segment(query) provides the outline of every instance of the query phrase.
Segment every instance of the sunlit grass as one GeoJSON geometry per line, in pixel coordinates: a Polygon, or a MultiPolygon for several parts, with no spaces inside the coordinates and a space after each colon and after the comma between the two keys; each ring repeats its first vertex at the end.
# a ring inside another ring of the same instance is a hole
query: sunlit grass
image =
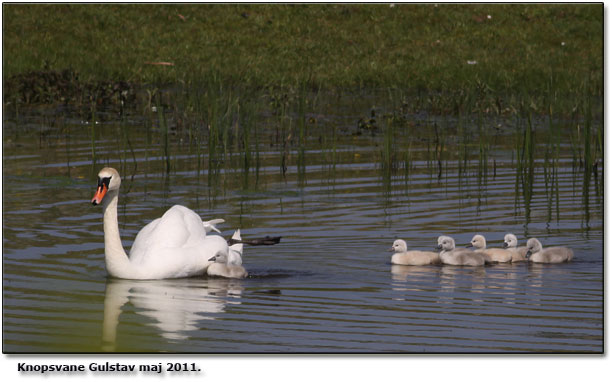
{"type": "Polygon", "coordinates": [[[594,94],[601,90],[603,38],[603,8],[601,4],[398,4],[392,8],[385,4],[288,5],[140,4],[3,4],[3,54],[4,76],[10,76],[32,71],[73,69],[82,81],[126,81],[161,84],[206,81],[213,73],[226,83],[257,87],[279,86],[340,87],[390,86],[418,91],[453,92],[451,97],[435,96],[441,109],[464,108],[465,89],[479,98],[479,107],[503,110],[512,106],[510,95],[525,85],[535,105],[546,104],[546,90],[552,72],[558,94],[575,93],[586,77],[594,94]]]}

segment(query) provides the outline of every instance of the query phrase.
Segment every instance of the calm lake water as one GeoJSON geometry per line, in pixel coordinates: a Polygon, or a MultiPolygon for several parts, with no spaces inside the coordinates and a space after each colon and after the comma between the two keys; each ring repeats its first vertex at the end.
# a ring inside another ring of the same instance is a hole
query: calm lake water
{"type": "Polygon", "coordinates": [[[195,144],[169,113],[168,147],[164,148],[163,126],[148,123],[135,112],[121,122],[115,114],[99,114],[93,138],[96,162],[92,162],[92,124],[70,110],[45,108],[3,113],[3,352],[341,352],[603,352],[603,201],[601,178],[590,177],[585,188],[583,169],[573,167],[568,128],[564,124],[555,182],[545,176],[548,125],[536,120],[535,168],[531,199],[524,197],[522,182],[517,182],[514,119],[486,121],[488,154],[486,174],[479,164],[479,131],[476,120],[465,122],[460,133],[455,120],[414,114],[410,130],[394,138],[398,167],[389,178],[381,168],[381,152],[385,144],[384,132],[358,128],[358,120],[371,115],[373,101],[350,98],[327,103],[308,112],[303,154],[295,144],[283,146],[283,137],[298,135],[297,124],[280,126],[274,114],[256,116],[258,152],[252,149],[248,174],[244,170],[244,151],[237,140],[229,140],[224,159],[210,158],[206,138],[195,144]],[[123,178],[119,211],[122,240],[127,250],[140,228],[175,204],[187,205],[205,219],[224,218],[223,235],[228,236],[240,227],[244,238],[282,235],[280,245],[245,248],[243,261],[251,277],[241,280],[196,278],[169,280],[139,281],[110,279],[105,270],[101,208],[90,205],[99,168],[108,165],[118,168],[123,178]],[[505,233],[514,232],[523,246],[527,237],[539,237],[544,246],[560,245],[572,247],[576,255],[572,263],[546,265],[504,264],[476,268],[447,266],[391,266],[388,249],[397,237],[406,240],[411,248],[433,250],[439,235],[450,235],[463,247],[476,232],[486,236],[489,247],[500,247],[505,233]],[[444,134],[440,169],[433,159],[433,122],[444,134]],[[465,162],[457,158],[465,147],[465,162]],[[209,174],[210,162],[219,170],[209,174]]]}

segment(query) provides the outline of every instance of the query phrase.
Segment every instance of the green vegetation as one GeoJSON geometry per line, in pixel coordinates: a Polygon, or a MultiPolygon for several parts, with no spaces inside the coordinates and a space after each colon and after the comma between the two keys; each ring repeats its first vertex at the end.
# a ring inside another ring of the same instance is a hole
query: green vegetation
{"type": "Polygon", "coordinates": [[[140,118],[146,132],[145,175],[149,165],[149,147],[164,161],[165,173],[172,173],[184,150],[197,159],[193,171],[207,174],[210,193],[224,188],[231,179],[240,179],[242,189],[265,188],[265,168],[276,168],[281,181],[295,176],[299,187],[308,185],[308,168],[319,161],[327,172],[328,185],[334,186],[338,163],[370,154],[345,151],[359,136],[368,137],[387,194],[400,174],[407,184],[425,163],[432,181],[441,181],[456,165],[460,189],[462,180],[477,176],[478,189],[485,188],[489,177],[496,178],[496,139],[510,139],[516,168],[515,207],[521,197],[527,224],[531,218],[534,179],[543,171],[551,221],[554,200],[559,220],[559,159],[571,155],[575,172],[583,171],[584,204],[588,207],[589,189],[594,182],[596,194],[603,195],[603,4],[378,4],[287,5],[281,4],[3,4],[4,109],[17,123],[29,104],[73,103],[91,131],[92,174],[104,159],[95,142],[102,128],[95,125],[109,115],[118,115],[123,122],[118,131],[123,164],[130,149],[135,167],[136,161],[124,118],[140,118]],[[339,114],[354,116],[353,122],[338,119],[339,114]],[[321,156],[313,162],[312,149],[321,150],[321,156]],[[543,165],[538,162],[537,152],[545,153],[543,165]],[[346,109],[346,102],[359,106],[346,109]]]}
{"type": "Polygon", "coordinates": [[[127,82],[141,84],[197,84],[214,77],[226,84],[258,88],[335,88],[391,87],[405,89],[415,94],[429,94],[431,104],[437,105],[441,112],[455,112],[464,108],[467,101],[484,111],[500,111],[514,107],[521,94],[529,94],[531,104],[544,111],[548,107],[550,82],[554,78],[554,90],[559,98],[583,95],[585,87],[595,96],[603,95],[603,4],[448,4],[312,5],[113,4],[3,4],[3,63],[5,79],[34,71],[53,71],[72,70],[82,83],[127,82]]]}

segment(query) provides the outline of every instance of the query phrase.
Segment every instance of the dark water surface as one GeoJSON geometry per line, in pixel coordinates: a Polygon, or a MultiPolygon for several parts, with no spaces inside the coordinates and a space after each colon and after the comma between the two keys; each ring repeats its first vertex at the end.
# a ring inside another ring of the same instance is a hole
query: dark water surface
{"type": "MultiPolygon", "coordinates": [[[[450,134],[445,141],[441,178],[432,155],[431,134],[413,130],[425,138],[397,143],[398,159],[410,152],[410,164],[385,177],[380,162],[384,133],[354,135],[342,128],[356,124],[361,111],[342,109],[331,113],[332,106],[317,116],[318,125],[310,129],[301,164],[296,147],[287,148],[286,173],[282,175],[282,144],[276,144],[274,127],[260,130],[259,169],[252,151],[250,170],[245,177],[243,150],[233,141],[217,174],[210,174],[207,144],[190,144],[184,133],[171,131],[166,152],[159,127],[147,128],[137,117],[122,123],[111,118],[97,124],[94,136],[96,163],[92,164],[91,124],[65,117],[59,126],[52,111],[38,111],[18,116],[6,112],[3,129],[3,351],[7,352],[362,352],[602,352],[603,345],[603,199],[597,179],[589,178],[585,188],[583,170],[574,169],[567,136],[562,141],[555,185],[547,183],[545,173],[545,138],[536,147],[536,164],[531,198],[526,198],[517,177],[512,126],[488,138],[490,146],[486,175],[479,169],[478,144],[468,145],[467,171],[458,171],[463,164],[453,156],[462,144],[450,134]],[[98,170],[107,164],[120,170],[123,180],[119,203],[120,228],[125,248],[129,248],[138,230],[174,204],[184,204],[206,219],[225,218],[222,228],[225,237],[240,227],[244,237],[283,236],[279,246],[244,248],[244,264],[251,276],[243,280],[197,278],[149,281],[108,279],[105,269],[101,208],[90,205],[98,170]],[[505,233],[514,232],[523,245],[527,237],[539,237],[544,246],[561,245],[575,249],[574,262],[548,265],[504,264],[477,268],[446,266],[391,266],[388,249],[397,237],[406,240],[411,248],[433,250],[438,235],[450,235],[463,246],[477,233],[487,236],[489,247],[500,247],[505,233]]],[[[477,133],[468,136],[478,142],[477,133]]]]}

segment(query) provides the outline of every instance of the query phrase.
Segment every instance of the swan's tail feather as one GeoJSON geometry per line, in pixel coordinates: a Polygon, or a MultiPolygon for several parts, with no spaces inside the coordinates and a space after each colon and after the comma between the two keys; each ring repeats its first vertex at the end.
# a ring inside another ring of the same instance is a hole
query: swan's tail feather
{"type": "Polygon", "coordinates": [[[207,233],[213,230],[219,233],[221,233],[216,227],[217,224],[220,224],[225,222],[225,220],[223,219],[212,219],[214,220],[207,221],[203,221],[203,225],[207,233]]]}
{"type": "Polygon", "coordinates": [[[242,263],[243,243],[242,245],[241,240],[240,229],[237,229],[230,240],[234,240],[236,243],[229,246],[229,259],[228,264],[237,265],[241,265],[242,263]]]}
{"type": "Polygon", "coordinates": [[[230,240],[228,240],[228,244],[230,244],[230,250],[234,251],[242,255],[243,251],[243,245],[241,240],[240,229],[237,229],[230,240]]]}

